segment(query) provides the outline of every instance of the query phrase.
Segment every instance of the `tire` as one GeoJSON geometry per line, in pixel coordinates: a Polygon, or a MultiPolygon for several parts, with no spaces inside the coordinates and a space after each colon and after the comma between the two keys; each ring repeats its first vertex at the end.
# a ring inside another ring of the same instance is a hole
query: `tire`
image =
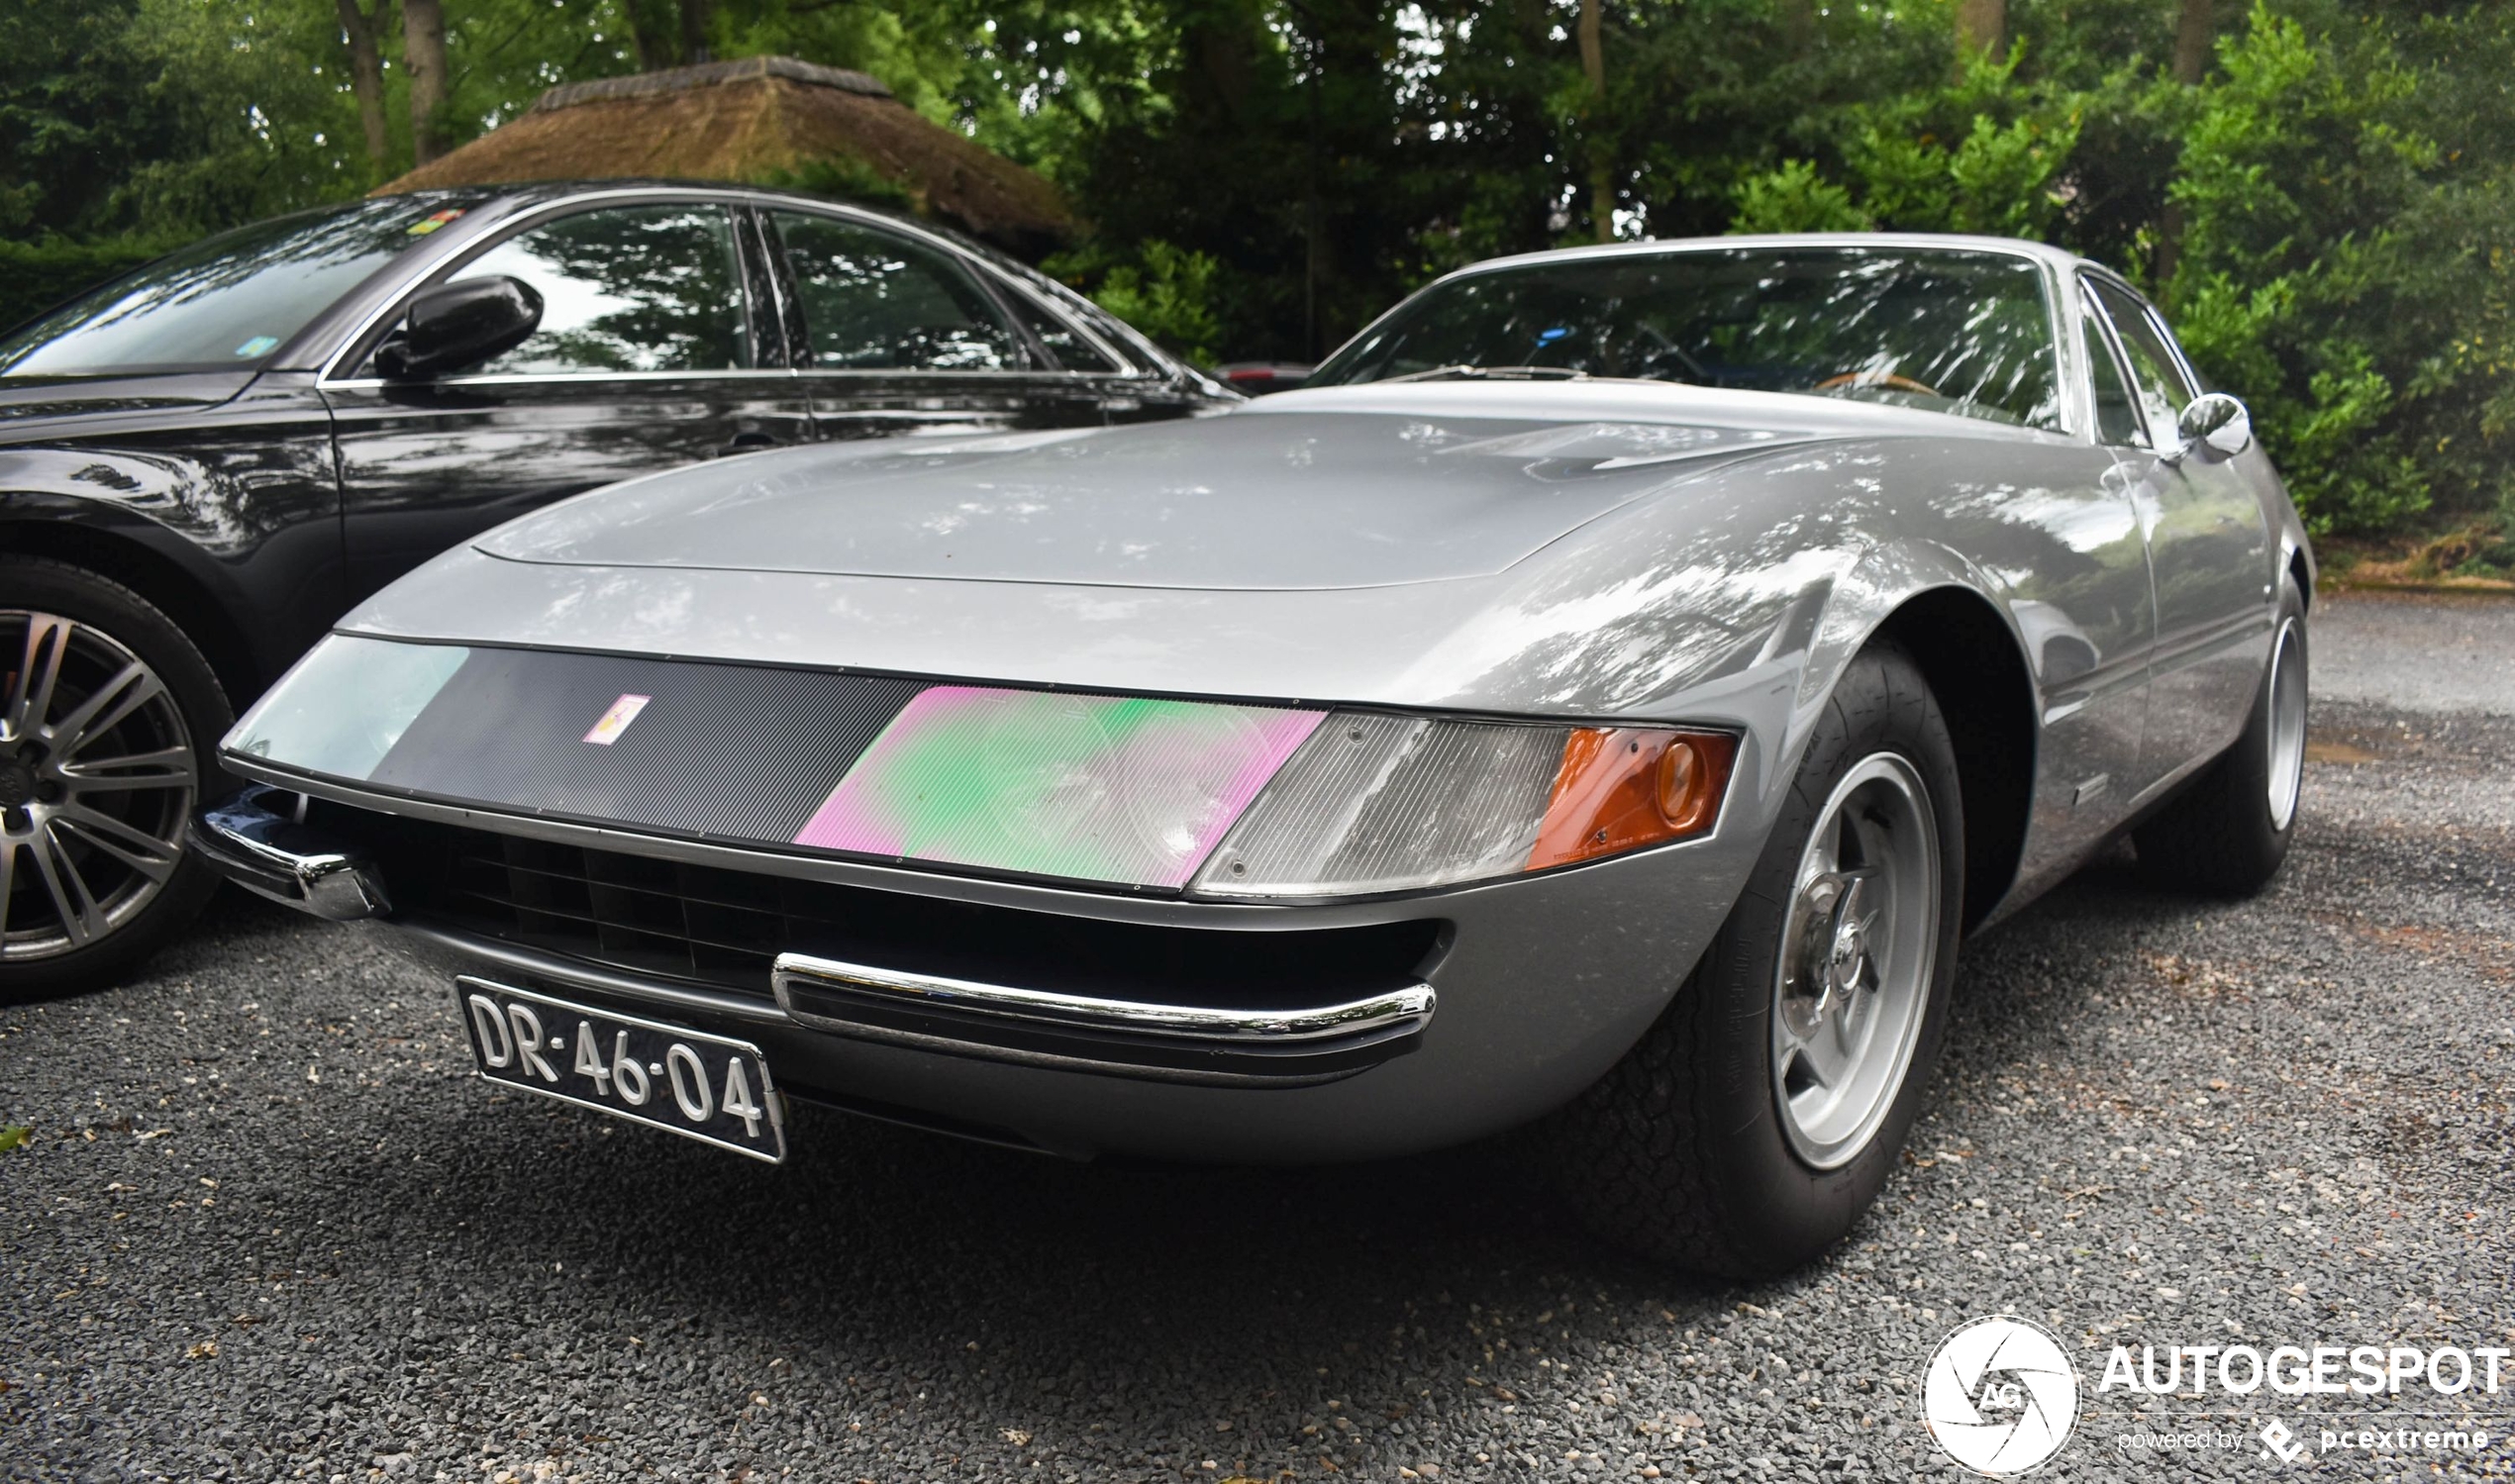
{"type": "Polygon", "coordinates": [[[78,567],[45,558],[0,556],[0,1000],[97,988],[116,981],[194,920],[216,886],[215,872],[181,846],[192,811],[220,778],[214,747],[234,718],[229,699],[202,653],[164,613],[126,587],[78,567]]]}
{"type": "Polygon", "coordinates": [[[1942,1039],[1962,906],[1963,835],[1959,774],[1945,719],[1919,669],[1902,649],[1881,642],[1853,659],[1822,715],[1770,837],[1736,905],[1660,1020],[1607,1076],[1553,1121],[1553,1154],[1569,1202],[1601,1237],[1643,1255],[1713,1276],[1754,1279],[1790,1271],[1845,1237],[1882,1187],[1914,1118],[1942,1039]],[[1805,1082],[1806,1055],[1785,1053],[1812,1002],[1785,990],[1832,966],[1840,933],[1806,928],[1865,914],[1884,923],[1883,945],[1854,942],[1867,964],[1868,986],[1846,989],[1806,1043],[1865,1027],[1866,1050],[1853,1053],[1830,1141],[1825,1121],[1792,1110],[1822,1106],[1829,1084],[1805,1082]],[[1868,876],[1858,899],[1823,865],[1828,848],[1841,871],[1868,876]],[[1920,803],[1906,819],[1897,790],[1919,790],[1920,803]],[[1840,842],[1847,828],[1865,843],[1860,851],[1840,842]]]}
{"type": "Polygon", "coordinates": [[[2288,852],[2297,823],[2307,712],[2308,657],[2304,600],[2291,578],[2283,579],[2272,651],[2244,730],[2233,745],[2132,835],[2142,874],[2163,889],[2238,899],[2258,893],[2276,876],[2288,852]]]}

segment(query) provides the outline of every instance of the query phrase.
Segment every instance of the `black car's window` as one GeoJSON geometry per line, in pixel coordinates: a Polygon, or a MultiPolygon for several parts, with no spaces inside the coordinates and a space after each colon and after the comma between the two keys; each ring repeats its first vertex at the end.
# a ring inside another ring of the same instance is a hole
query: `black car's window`
{"type": "Polygon", "coordinates": [[[0,343],[0,375],[105,374],[257,368],[319,314],[350,290],[476,202],[476,196],[433,196],[372,201],[265,222],[212,238],[152,262],[20,329],[0,343]]]}
{"type": "Polygon", "coordinates": [[[2146,446],[2145,429],[2127,377],[2091,306],[2082,312],[2081,332],[2090,370],[2099,443],[2111,446],[2146,446]]]}
{"type": "Polygon", "coordinates": [[[1020,368],[1025,363],[1015,336],[977,283],[950,255],[894,235],[812,214],[780,212],[773,217],[794,279],[809,334],[809,366],[818,369],[900,369],[988,371],[1020,368]]]}
{"type": "Polygon", "coordinates": [[[1317,386],[1483,368],[1510,374],[1578,373],[1881,401],[2041,428],[2058,428],[2061,418],[2057,349],[2041,270],[2024,258],[2006,254],[1936,248],[1818,247],[1688,250],[1544,262],[1471,274],[1429,287],[1320,367],[1307,384],[1317,386]]]}
{"type": "Polygon", "coordinates": [[[2152,446],[2163,448],[2173,446],[2178,414],[2199,392],[2185,377],[2145,304],[2122,288],[2104,279],[2091,277],[2084,280],[2114,328],[2128,361],[2131,379],[2149,428],[2152,446]]]}
{"type": "Polygon", "coordinates": [[[1118,372],[1121,368],[1073,327],[1019,292],[1006,294],[1018,315],[1037,340],[1055,355],[1060,366],[1069,371],[1100,373],[1118,372]]]}
{"type": "Polygon", "coordinates": [[[720,206],[684,203],[604,208],[569,215],[510,238],[467,263],[454,279],[508,274],[538,290],[546,306],[540,328],[525,343],[465,374],[541,374],[630,372],[695,372],[744,368],[752,365],[745,303],[731,218],[720,206]]]}

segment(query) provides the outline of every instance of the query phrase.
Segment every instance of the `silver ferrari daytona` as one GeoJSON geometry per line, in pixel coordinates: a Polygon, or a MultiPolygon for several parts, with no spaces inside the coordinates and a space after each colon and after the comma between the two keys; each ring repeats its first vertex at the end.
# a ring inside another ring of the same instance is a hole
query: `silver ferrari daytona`
{"type": "Polygon", "coordinates": [[[698,465],[594,491],[453,549],[352,613],[235,727],[223,756],[252,786],[196,821],[193,842],[240,882],[330,919],[370,921],[440,974],[483,1076],[772,1160],[785,1157],[790,1098],[1063,1155],[1310,1162],[1400,1155],[1535,1125],[1572,1201],[1611,1239],[1701,1271],[1747,1276],[1791,1268],[1845,1235],[1879,1189],[1915,1116],[1944,1032],[1957,947],[2127,832],[2156,879],[2210,894],[2256,891],[2278,870],[2297,819],[2314,563],[2300,521],[2234,397],[2204,389],[2162,319],[2122,278],[2059,250],[1998,239],[1828,235],[1643,244],[1510,257],[1457,271],[1399,304],[1290,392],[1191,422],[822,445],[698,465]]]}

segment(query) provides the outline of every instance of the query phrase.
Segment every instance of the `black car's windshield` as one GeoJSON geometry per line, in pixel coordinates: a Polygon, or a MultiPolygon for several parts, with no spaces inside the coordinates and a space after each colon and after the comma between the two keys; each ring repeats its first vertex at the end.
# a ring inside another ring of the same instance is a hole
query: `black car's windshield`
{"type": "Polygon", "coordinates": [[[87,375],[256,368],[319,313],[376,269],[456,215],[475,198],[433,196],[376,200],[260,223],[212,238],[157,260],[19,329],[0,342],[0,376],[87,375]]]}
{"type": "Polygon", "coordinates": [[[2024,257],[1956,248],[1846,247],[1694,249],[1534,263],[1472,274],[1434,285],[1332,357],[1309,380],[1311,386],[1417,378],[1551,379],[1579,374],[1883,401],[2045,429],[2060,425],[2059,370],[2041,271],[2024,257]]]}

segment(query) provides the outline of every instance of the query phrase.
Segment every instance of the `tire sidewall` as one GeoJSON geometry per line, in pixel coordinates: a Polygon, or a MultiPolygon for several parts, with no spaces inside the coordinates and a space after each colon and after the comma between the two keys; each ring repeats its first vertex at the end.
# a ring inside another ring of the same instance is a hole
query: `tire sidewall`
{"type": "MultiPolygon", "coordinates": [[[[44,558],[0,558],[0,588],[9,594],[6,606],[55,614],[94,628],[127,646],[155,672],[184,718],[196,770],[195,808],[217,795],[226,776],[221,770],[216,747],[235,718],[228,695],[198,647],[160,610],[121,585],[78,568],[44,558]]],[[[163,888],[139,915],[90,946],[23,963],[0,963],[0,995],[13,997],[96,988],[112,981],[192,921],[217,885],[216,874],[196,855],[187,851],[163,888]]]]}
{"type": "Polygon", "coordinates": [[[1916,665],[1891,646],[1875,646],[1854,659],[1811,739],[1777,821],[1736,906],[1694,978],[1706,1024],[1704,1154],[1717,1186],[1730,1196],[1732,1230],[1778,1267],[1796,1266],[1838,1240],[1881,1188],[1910,1131],[1944,1038],[1962,911],[1963,856],[1961,783],[1946,726],[1916,665]],[[1833,787],[1861,760],[1876,752],[1893,752],[1912,766],[1926,787],[1939,835],[1940,918],[1921,1023],[1901,1084],[1880,1125],[1858,1155],[1833,1168],[1817,1170],[1800,1159],[1781,1128],[1771,1067],[1772,1015],[1781,947],[1802,853],[1833,787]]]}

